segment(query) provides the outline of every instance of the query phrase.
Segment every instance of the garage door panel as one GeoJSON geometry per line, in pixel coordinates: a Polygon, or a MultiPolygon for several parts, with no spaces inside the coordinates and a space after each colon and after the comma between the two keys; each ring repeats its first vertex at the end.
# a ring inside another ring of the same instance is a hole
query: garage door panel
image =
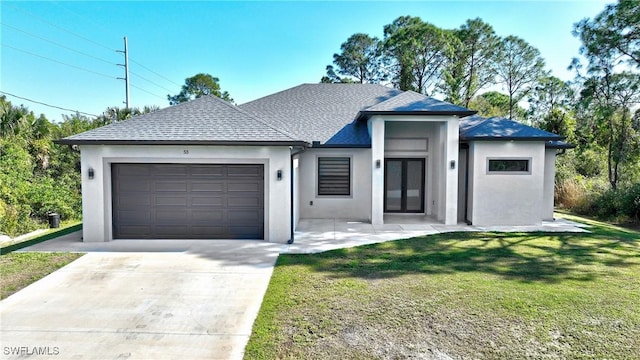
{"type": "Polygon", "coordinates": [[[159,206],[181,206],[183,207],[187,206],[187,201],[188,199],[183,196],[182,197],[174,195],[170,196],[166,196],[160,195],[155,197],[155,204],[159,206]]]}
{"type": "Polygon", "coordinates": [[[239,238],[248,239],[255,238],[255,234],[261,234],[263,230],[261,227],[253,226],[233,226],[229,228],[229,233],[231,233],[234,237],[239,238]]]}
{"type": "Polygon", "coordinates": [[[221,196],[192,196],[190,199],[190,205],[194,208],[205,206],[223,207],[226,204],[225,197],[221,196]]]}
{"type": "MultiPolygon", "coordinates": [[[[120,234],[126,234],[132,238],[147,238],[149,234],[153,232],[152,228],[151,226],[129,225],[121,225],[118,227],[120,234]]],[[[117,232],[114,236],[118,234],[117,232]]]]}
{"type": "Polygon", "coordinates": [[[221,192],[225,191],[225,182],[221,180],[216,181],[195,181],[191,182],[191,191],[204,192],[221,192]]]}
{"type": "Polygon", "coordinates": [[[117,210],[117,214],[120,220],[119,222],[122,223],[136,224],[141,223],[146,223],[150,222],[152,218],[152,214],[149,212],[141,211],[137,211],[117,210]]]}
{"type": "Polygon", "coordinates": [[[162,210],[158,210],[156,213],[156,221],[159,223],[163,223],[180,224],[184,223],[188,218],[188,212],[184,211],[178,211],[170,209],[165,208],[162,210]]]}
{"type": "Polygon", "coordinates": [[[152,168],[148,167],[142,167],[130,166],[128,167],[123,167],[118,169],[120,174],[120,176],[137,176],[148,177],[151,173],[152,168]]]}
{"type": "Polygon", "coordinates": [[[262,198],[258,196],[229,196],[227,204],[229,208],[236,207],[253,207],[253,208],[262,206],[262,198]]]}
{"type": "Polygon", "coordinates": [[[204,176],[207,177],[223,177],[225,174],[225,165],[192,165],[190,168],[190,174],[196,177],[204,176]]]}
{"type": "Polygon", "coordinates": [[[185,181],[156,181],[155,184],[155,190],[158,191],[184,192],[188,191],[187,190],[187,182],[185,181]]]}
{"type": "Polygon", "coordinates": [[[225,212],[219,208],[215,210],[202,211],[196,210],[192,210],[191,215],[191,219],[195,222],[199,222],[208,221],[216,223],[220,223],[224,222],[225,218],[225,212]]]}
{"type": "MultiPolygon", "coordinates": [[[[141,192],[150,191],[150,182],[143,178],[132,177],[128,177],[127,180],[120,183],[119,190],[122,192],[133,192],[137,193],[141,192]]],[[[123,181],[125,178],[123,176],[123,181]]]]}
{"type": "Polygon", "coordinates": [[[174,238],[192,239],[199,238],[206,239],[225,238],[262,239],[264,230],[264,166],[243,164],[234,165],[210,164],[112,164],[113,216],[114,238],[144,238],[155,239],[174,238]]]}
{"type": "Polygon", "coordinates": [[[255,166],[233,165],[227,165],[227,174],[229,178],[238,177],[262,178],[263,174],[263,170],[262,166],[255,166]]]}
{"type": "Polygon", "coordinates": [[[232,223],[241,224],[249,224],[253,223],[257,221],[261,218],[261,211],[253,210],[241,210],[229,209],[227,213],[229,219],[232,223]]]}
{"type": "Polygon", "coordinates": [[[245,182],[240,181],[236,182],[230,183],[228,185],[228,191],[231,192],[256,192],[254,193],[262,192],[261,184],[259,184],[255,182],[245,182]]]}
{"type": "Polygon", "coordinates": [[[186,225],[157,225],[155,228],[156,238],[170,238],[174,236],[185,238],[185,234],[187,234],[189,229],[186,225]]]}
{"type": "Polygon", "coordinates": [[[184,177],[187,175],[188,169],[187,167],[181,164],[153,164],[152,169],[154,175],[167,176],[167,177],[176,176],[184,177]]]}
{"type": "Polygon", "coordinates": [[[134,193],[124,197],[120,197],[118,200],[120,205],[125,207],[132,206],[151,206],[151,197],[147,194],[134,193]]]}
{"type": "Polygon", "coordinates": [[[204,236],[209,236],[209,238],[214,238],[218,237],[222,238],[227,232],[224,226],[193,226],[192,230],[192,234],[197,237],[204,236]]]}

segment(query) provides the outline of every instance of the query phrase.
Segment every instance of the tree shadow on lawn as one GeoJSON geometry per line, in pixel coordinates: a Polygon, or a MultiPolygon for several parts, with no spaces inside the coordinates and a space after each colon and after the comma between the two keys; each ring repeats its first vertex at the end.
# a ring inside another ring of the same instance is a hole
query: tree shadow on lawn
{"type": "Polygon", "coordinates": [[[313,255],[293,255],[281,256],[277,265],[302,265],[310,267],[315,271],[329,273],[334,277],[390,278],[410,274],[443,274],[459,272],[477,272],[496,275],[504,278],[528,282],[539,281],[552,283],[567,280],[589,281],[601,274],[604,267],[626,267],[640,264],[640,240],[617,236],[608,232],[587,234],[565,233],[476,233],[461,232],[438,234],[347,249],[341,249],[313,255]]]}

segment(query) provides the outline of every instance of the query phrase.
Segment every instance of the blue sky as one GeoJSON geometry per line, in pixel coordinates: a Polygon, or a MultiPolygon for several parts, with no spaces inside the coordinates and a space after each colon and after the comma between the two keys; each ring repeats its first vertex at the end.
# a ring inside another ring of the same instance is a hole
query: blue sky
{"type": "MultiPolygon", "coordinates": [[[[124,106],[124,81],[115,79],[123,76],[123,56],[114,50],[122,50],[124,36],[128,36],[131,78],[131,106],[149,105],[168,106],[165,95],[177,93],[186,78],[200,72],[209,73],[219,78],[222,89],[228,91],[238,104],[303,83],[316,83],[323,76],[325,67],[332,62],[332,56],[350,35],[361,32],[381,38],[384,25],[403,15],[417,16],[442,28],[457,28],[468,19],[478,17],[489,23],[500,36],[517,35],[538,48],[555,76],[568,80],[574,76],[566,69],[572,58],[578,55],[579,41],[571,35],[573,24],[585,17],[594,17],[609,1],[590,0],[540,1],[473,1],[371,2],[357,1],[335,2],[285,2],[263,1],[258,2],[212,1],[186,2],[115,1],[105,2],[54,1],[40,2],[3,0],[0,4],[2,46],[0,50],[0,90],[31,99],[97,115],[110,106],[124,106]]],[[[70,112],[46,107],[8,96],[12,103],[25,105],[37,114],[45,113],[50,120],[57,121],[70,112]]]]}

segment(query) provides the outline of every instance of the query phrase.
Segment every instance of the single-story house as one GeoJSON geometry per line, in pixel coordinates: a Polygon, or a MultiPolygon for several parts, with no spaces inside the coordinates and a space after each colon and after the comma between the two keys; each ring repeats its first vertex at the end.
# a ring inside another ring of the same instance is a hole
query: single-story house
{"type": "Polygon", "coordinates": [[[212,96],[207,96],[58,140],[59,144],[78,145],[81,155],[84,242],[92,242],[119,239],[221,239],[262,239],[272,242],[290,242],[300,218],[343,218],[383,224],[390,213],[448,225],[462,223],[477,225],[534,225],[553,218],[555,160],[558,150],[569,147],[560,136],[502,118],[482,118],[473,111],[410,91],[402,91],[375,84],[304,84],[237,106],[212,96]]]}

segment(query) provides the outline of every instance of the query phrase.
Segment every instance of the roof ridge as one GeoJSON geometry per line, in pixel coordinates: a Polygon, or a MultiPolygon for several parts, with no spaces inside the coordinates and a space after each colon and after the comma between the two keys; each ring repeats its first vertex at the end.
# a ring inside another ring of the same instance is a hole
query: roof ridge
{"type": "Polygon", "coordinates": [[[288,137],[292,140],[298,140],[294,135],[284,130],[273,126],[257,116],[257,115],[252,114],[245,110],[220,98],[217,98],[221,101],[233,109],[247,116],[277,132],[288,137]]]}

